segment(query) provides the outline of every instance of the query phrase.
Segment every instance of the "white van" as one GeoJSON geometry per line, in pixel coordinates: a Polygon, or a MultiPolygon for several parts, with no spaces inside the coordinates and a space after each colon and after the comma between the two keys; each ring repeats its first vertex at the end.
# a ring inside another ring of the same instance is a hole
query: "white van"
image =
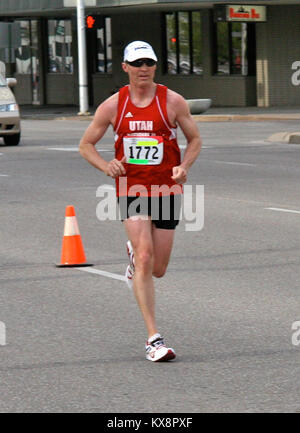
{"type": "Polygon", "coordinates": [[[3,137],[4,143],[7,145],[18,145],[20,141],[21,132],[20,121],[20,114],[18,105],[12,92],[10,88],[16,85],[18,81],[14,78],[9,78],[5,79],[0,73],[0,137],[3,137]]]}

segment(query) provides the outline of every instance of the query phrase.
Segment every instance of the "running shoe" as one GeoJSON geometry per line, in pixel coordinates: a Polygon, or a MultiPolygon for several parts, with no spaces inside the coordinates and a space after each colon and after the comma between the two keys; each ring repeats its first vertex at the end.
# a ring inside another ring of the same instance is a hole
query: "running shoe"
{"type": "Polygon", "coordinates": [[[132,289],[133,287],[133,273],[130,265],[128,265],[125,273],[126,282],[129,288],[132,289]]]}
{"type": "Polygon", "coordinates": [[[127,253],[129,258],[130,265],[132,269],[132,270],[134,274],[134,267],[135,269],[134,262],[134,255],[132,245],[130,241],[128,240],[126,245],[127,249],[127,253]]]}
{"type": "Polygon", "coordinates": [[[133,287],[133,277],[135,268],[134,265],[134,255],[132,246],[130,241],[128,240],[126,245],[127,249],[127,253],[129,258],[129,263],[130,263],[127,267],[125,274],[126,282],[129,288],[132,289],[133,287]]]}
{"type": "Polygon", "coordinates": [[[167,361],[174,359],[176,356],[175,351],[171,348],[167,348],[161,335],[157,333],[152,336],[147,342],[145,347],[146,349],[146,359],[150,361],[156,362],[160,362],[167,361]]]}

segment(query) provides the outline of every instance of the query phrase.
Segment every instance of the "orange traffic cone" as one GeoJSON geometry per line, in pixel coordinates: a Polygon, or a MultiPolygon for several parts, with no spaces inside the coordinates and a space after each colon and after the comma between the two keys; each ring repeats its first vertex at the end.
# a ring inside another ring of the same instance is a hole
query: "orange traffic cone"
{"type": "Polygon", "coordinates": [[[89,266],[93,265],[86,263],[86,259],[82,242],[77,221],[75,213],[75,210],[73,206],[67,206],[65,213],[65,222],[61,258],[61,263],[56,265],[58,267],[68,267],[89,266]]]}

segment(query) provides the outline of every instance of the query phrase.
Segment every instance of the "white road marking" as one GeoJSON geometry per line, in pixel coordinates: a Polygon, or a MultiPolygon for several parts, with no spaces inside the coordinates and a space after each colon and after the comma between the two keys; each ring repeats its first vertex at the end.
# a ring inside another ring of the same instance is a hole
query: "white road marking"
{"type": "Polygon", "coordinates": [[[99,188],[107,190],[114,190],[115,192],[115,186],[107,184],[102,184],[104,185],[100,185],[99,188]]]}
{"type": "MultiPolygon", "coordinates": [[[[78,147],[63,147],[55,148],[57,147],[52,147],[50,148],[46,148],[49,150],[54,150],[70,152],[79,152],[79,151],[78,147]]],[[[108,149],[103,149],[97,148],[98,151],[105,152],[114,152],[114,150],[108,149]]]]}
{"type": "Polygon", "coordinates": [[[275,208],[269,207],[270,208],[265,208],[266,210],[270,210],[283,212],[292,213],[300,214],[300,211],[288,209],[279,208],[275,208]]]}
{"type": "MultiPolygon", "coordinates": [[[[187,146],[185,145],[178,145],[179,148],[184,150],[184,148],[185,150],[187,146]]],[[[212,148],[214,147],[212,146],[202,146],[201,148],[203,149],[212,148]]]]}
{"type": "Polygon", "coordinates": [[[73,152],[75,151],[79,151],[78,148],[79,147],[70,147],[66,148],[60,147],[62,148],[48,148],[48,150],[52,150],[65,151],[69,151],[73,152]]]}
{"type": "Polygon", "coordinates": [[[256,166],[256,164],[247,163],[235,162],[225,161],[217,160],[213,160],[207,159],[209,160],[204,160],[207,161],[215,163],[224,164],[233,165],[250,166],[256,166]]]}
{"type": "Polygon", "coordinates": [[[79,268],[75,268],[75,269],[86,272],[99,275],[110,278],[120,280],[126,282],[126,280],[125,276],[124,276],[117,274],[99,270],[97,269],[92,268],[88,268],[78,267],[79,268]]]}

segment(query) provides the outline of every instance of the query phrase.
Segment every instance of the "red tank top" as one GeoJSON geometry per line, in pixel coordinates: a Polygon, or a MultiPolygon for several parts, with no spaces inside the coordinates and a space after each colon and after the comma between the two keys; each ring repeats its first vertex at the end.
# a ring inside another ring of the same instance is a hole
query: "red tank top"
{"type": "Polygon", "coordinates": [[[173,195],[182,193],[182,187],[174,182],[171,178],[172,174],[172,168],[180,164],[180,151],[177,141],[177,127],[170,124],[167,112],[167,87],[157,84],[155,97],[147,107],[136,107],[131,101],[128,85],[120,89],[119,94],[117,119],[114,126],[115,136],[115,158],[121,160],[126,154],[127,162],[123,164],[127,174],[116,179],[116,188],[117,196],[134,196],[138,195],[145,196],[170,195],[170,190],[173,195]]]}

